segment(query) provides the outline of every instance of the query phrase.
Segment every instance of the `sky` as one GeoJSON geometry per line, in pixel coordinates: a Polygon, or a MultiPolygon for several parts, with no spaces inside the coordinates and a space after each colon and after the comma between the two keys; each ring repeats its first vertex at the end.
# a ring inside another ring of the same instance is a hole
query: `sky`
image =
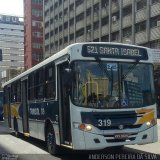
{"type": "Polygon", "coordinates": [[[22,18],[24,14],[23,11],[23,0],[0,0],[0,14],[10,15],[17,16],[22,16],[22,18]]]}

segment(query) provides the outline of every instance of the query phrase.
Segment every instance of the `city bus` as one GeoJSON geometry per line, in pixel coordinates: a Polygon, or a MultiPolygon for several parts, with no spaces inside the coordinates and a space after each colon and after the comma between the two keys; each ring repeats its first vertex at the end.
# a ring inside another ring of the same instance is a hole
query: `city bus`
{"type": "Polygon", "coordinates": [[[153,67],[152,62],[151,49],[134,45],[106,42],[88,42],[84,43],[78,43],[72,44],[30,69],[10,80],[3,85],[4,93],[4,110],[5,122],[10,128],[14,129],[17,134],[22,134],[46,141],[46,145],[50,154],[59,154],[60,148],[64,147],[76,150],[98,150],[110,147],[120,148],[126,145],[155,143],[157,140],[157,116],[153,72],[153,67]]]}

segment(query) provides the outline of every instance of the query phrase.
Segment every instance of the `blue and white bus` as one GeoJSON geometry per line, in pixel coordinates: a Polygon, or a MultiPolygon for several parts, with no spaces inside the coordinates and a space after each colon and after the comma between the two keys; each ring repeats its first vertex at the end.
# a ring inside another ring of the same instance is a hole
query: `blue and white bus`
{"type": "Polygon", "coordinates": [[[3,85],[4,91],[4,105],[5,119],[6,123],[18,133],[22,133],[26,136],[34,137],[46,141],[48,151],[52,154],[57,154],[59,150],[59,146],[70,148],[74,150],[97,150],[109,147],[139,144],[153,143],[157,141],[157,114],[156,109],[152,59],[150,49],[138,46],[118,43],[92,42],[78,43],[70,45],[64,49],[16,77],[7,82],[3,85]]]}

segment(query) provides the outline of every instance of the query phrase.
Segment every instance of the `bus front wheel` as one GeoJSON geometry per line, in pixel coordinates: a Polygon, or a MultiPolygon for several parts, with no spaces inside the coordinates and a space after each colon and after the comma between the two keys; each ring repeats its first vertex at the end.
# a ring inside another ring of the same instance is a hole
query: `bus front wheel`
{"type": "Polygon", "coordinates": [[[59,148],[56,144],[56,139],[53,127],[50,125],[49,124],[47,131],[46,140],[48,152],[53,155],[55,155],[59,154],[59,148]]]}

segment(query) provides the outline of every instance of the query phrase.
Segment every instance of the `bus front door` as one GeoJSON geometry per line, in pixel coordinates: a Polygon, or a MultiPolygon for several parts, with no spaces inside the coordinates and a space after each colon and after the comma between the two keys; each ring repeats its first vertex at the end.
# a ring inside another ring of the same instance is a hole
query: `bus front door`
{"type": "Polygon", "coordinates": [[[28,116],[28,111],[27,96],[28,96],[27,92],[28,94],[27,89],[27,80],[26,79],[21,82],[22,89],[21,87],[22,91],[22,116],[23,130],[24,134],[29,135],[29,131],[28,116]]]}
{"type": "Polygon", "coordinates": [[[60,131],[60,138],[61,144],[63,144],[71,146],[71,141],[72,143],[71,136],[71,126],[70,113],[69,96],[69,92],[67,88],[66,83],[65,84],[66,78],[64,72],[63,72],[65,67],[66,69],[68,65],[67,63],[64,63],[58,66],[58,87],[59,97],[58,95],[59,103],[59,115],[60,131]]]}

